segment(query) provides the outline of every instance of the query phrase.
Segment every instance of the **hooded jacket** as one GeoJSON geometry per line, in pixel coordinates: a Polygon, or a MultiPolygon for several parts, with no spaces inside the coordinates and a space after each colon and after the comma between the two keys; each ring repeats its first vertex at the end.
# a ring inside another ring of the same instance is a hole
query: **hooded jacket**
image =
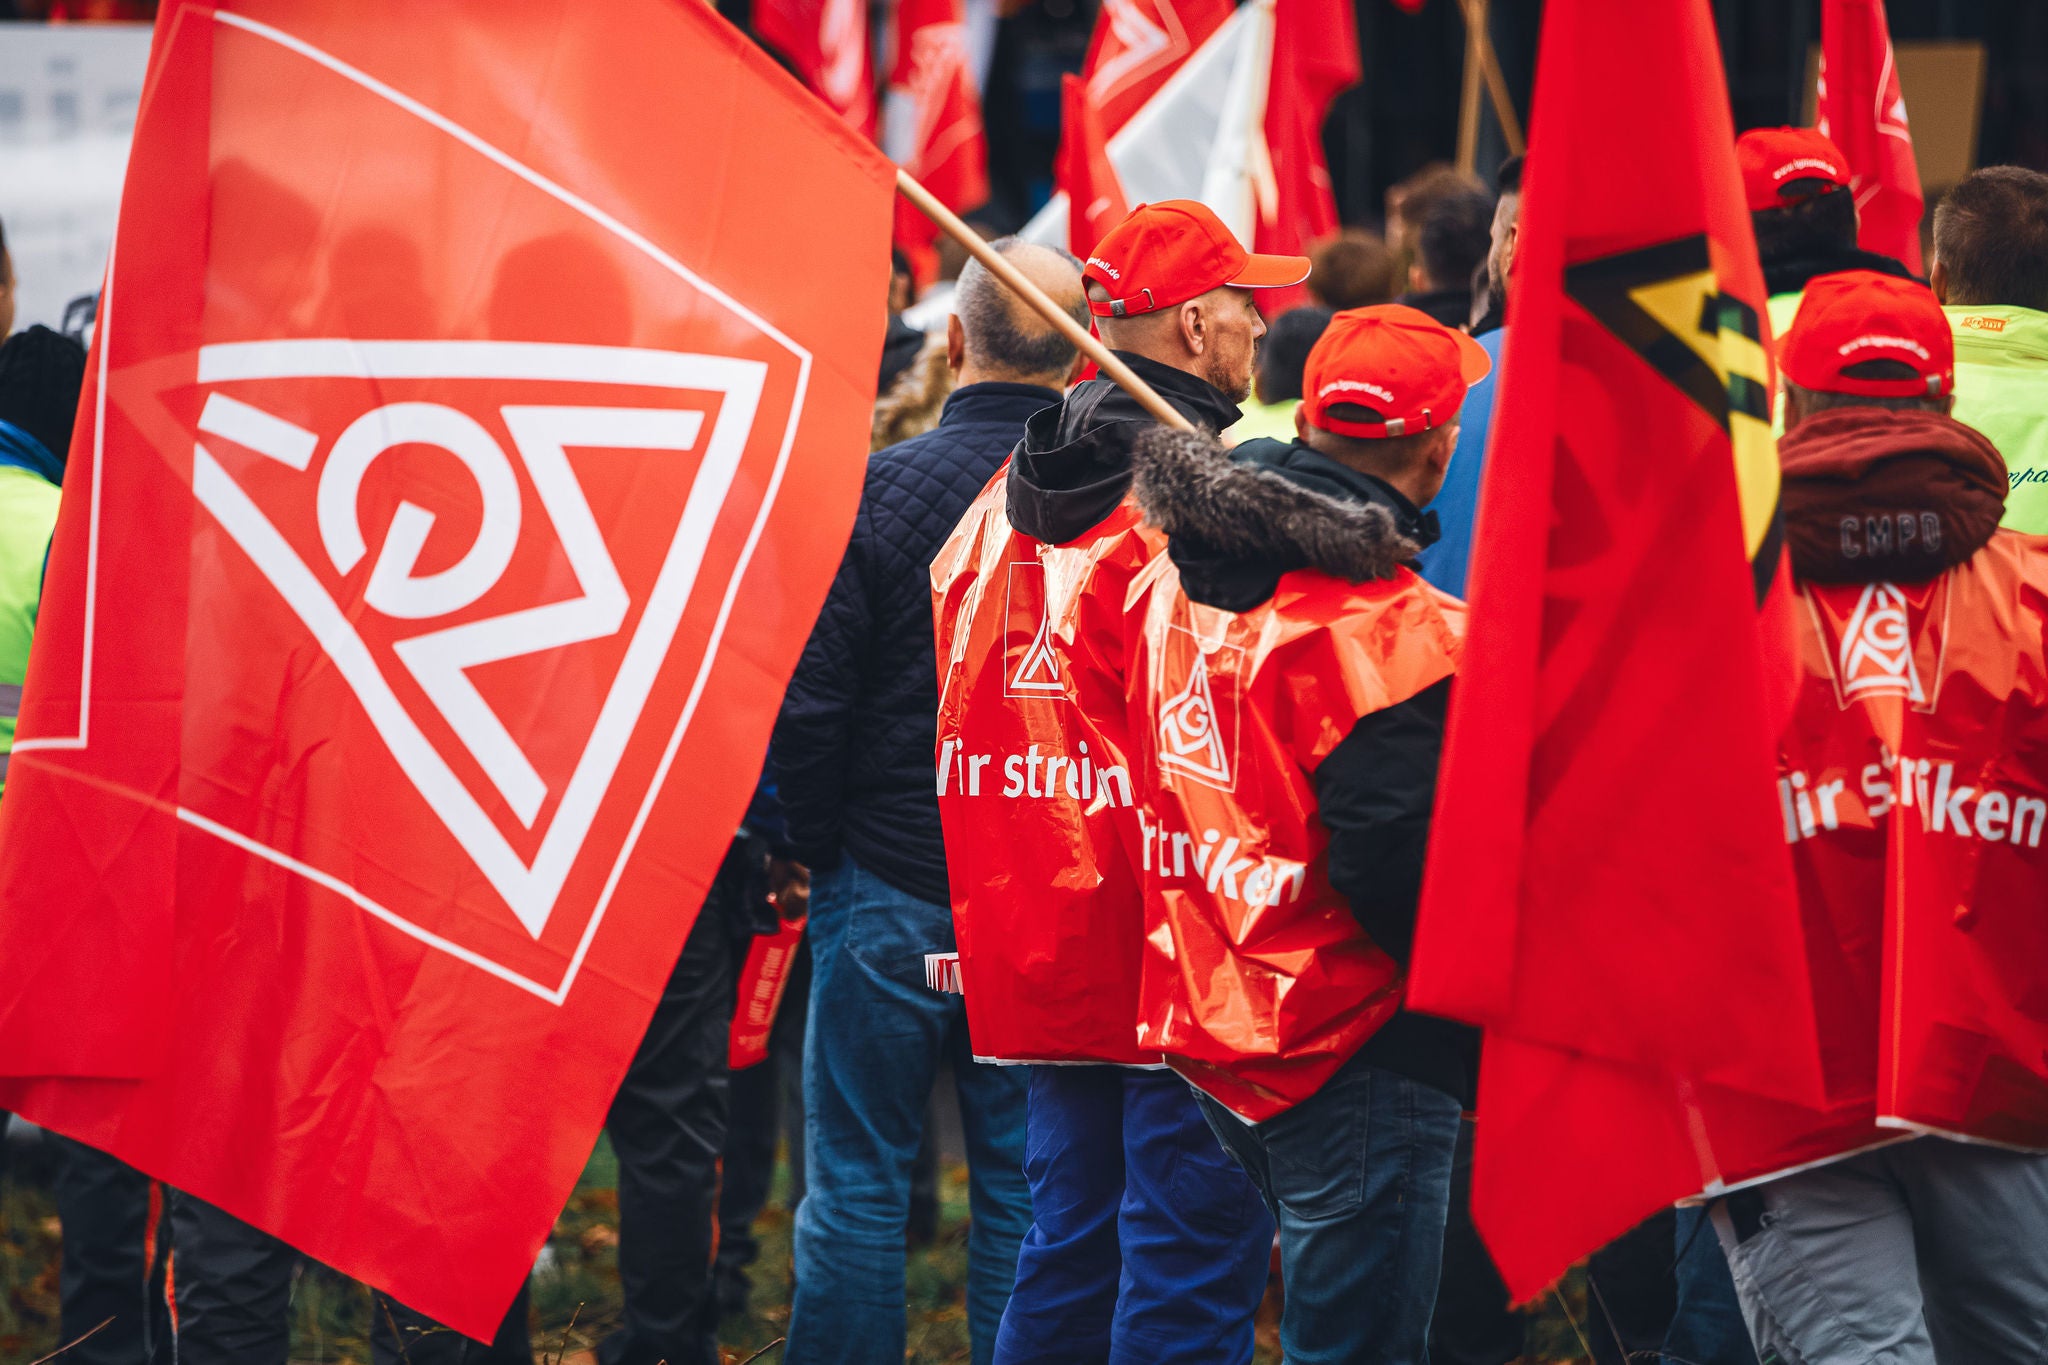
{"type": "Polygon", "coordinates": [[[1148,517],[1168,532],[1169,552],[1133,589],[1142,619],[1130,673],[1133,736],[1147,795],[1145,1040],[1240,1116],[1262,1121],[1310,1096],[1353,1055],[1464,1098],[1475,1075],[1476,1033],[1400,1010],[1401,981],[1413,934],[1448,692],[1463,627],[1463,608],[1414,574],[1411,562],[1435,524],[1395,489],[1293,442],[1249,441],[1228,462],[1211,442],[1160,431],[1141,443],[1136,494],[1148,517]]]}
{"type": "MultiPolygon", "coordinates": [[[[1126,594],[1132,580],[1162,548],[1129,499],[1132,444],[1154,421],[1121,387],[1100,378],[1075,386],[1061,406],[1032,416],[1010,467],[992,479],[933,562],[931,578],[940,686],[936,771],[971,1044],[976,1057],[1008,1061],[1159,1063],[1135,1038],[1143,902],[1134,855],[1138,830],[1125,724],[1126,594]]],[[[1122,358],[1191,420],[1212,430],[1236,420],[1236,405],[1200,378],[1127,353],[1122,358]]]]}
{"type": "MultiPolygon", "coordinates": [[[[1108,516],[1130,490],[1132,453],[1138,437],[1158,424],[1137,401],[1111,380],[1098,377],[1074,386],[1059,407],[1038,412],[1026,423],[1024,437],[1014,453],[1006,484],[1006,510],[1010,526],[1034,539],[1054,546],[1072,541],[1108,516]]],[[[1133,353],[1114,352],[1140,377],[1194,424],[1214,434],[1237,422],[1243,414],[1237,405],[1215,387],[1199,377],[1133,353]]]]}
{"type": "Polygon", "coordinates": [[[1776,1146],[1746,1169],[1721,1171],[1726,1182],[1759,1178],[1923,1131],[2033,1148],[2048,1147],[2048,1026],[2037,1003],[2048,996],[2048,823],[2048,556],[2044,542],[1997,528],[2005,479],[1998,453],[1980,434],[1944,415],[1849,406],[1804,419],[1780,443],[1787,539],[1798,589],[1799,689],[1780,744],[1778,798],[1799,892],[1827,1106],[1819,1112],[1781,1108],[1708,1115],[1709,1123],[1738,1123],[1776,1146]]]}

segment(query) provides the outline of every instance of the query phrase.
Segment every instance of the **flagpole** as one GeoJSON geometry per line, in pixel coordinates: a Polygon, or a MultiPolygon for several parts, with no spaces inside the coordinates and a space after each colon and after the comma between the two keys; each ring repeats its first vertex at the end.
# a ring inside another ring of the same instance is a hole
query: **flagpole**
{"type": "Polygon", "coordinates": [[[1195,427],[1083,326],[1020,272],[977,233],[905,171],[897,169],[897,190],[1031,307],[1160,422],[1181,431],[1194,431],[1195,427]]]}
{"type": "Polygon", "coordinates": [[[1482,61],[1479,44],[1482,30],[1474,21],[1473,11],[1461,1],[1461,12],[1466,28],[1466,42],[1459,107],[1460,111],[1455,162],[1457,169],[1466,174],[1474,173],[1483,90],[1482,61]]]}
{"type": "Polygon", "coordinates": [[[1491,0],[1459,0],[1460,9],[1468,30],[1468,63],[1472,54],[1477,54],[1479,70],[1510,153],[1521,156],[1525,149],[1523,131],[1490,35],[1488,16],[1491,0]]]}

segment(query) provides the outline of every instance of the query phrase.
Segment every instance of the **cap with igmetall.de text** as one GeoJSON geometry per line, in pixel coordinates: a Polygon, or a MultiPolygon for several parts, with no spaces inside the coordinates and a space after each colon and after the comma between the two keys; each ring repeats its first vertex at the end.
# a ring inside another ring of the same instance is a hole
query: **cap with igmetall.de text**
{"type": "Polygon", "coordinates": [[[1831,188],[1851,186],[1849,163],[1835,143],[1815,129],[1790,127],[1752,129],[1737,138],[1736,152],[1749,211],[1783,208],[1812,196],[1811,182],[1822,182],[1831,188]]]}
{"type": "Polygon", "coordinates": [[[1779,366],[1791,381],[1810,391],[1871,397],[1937,397],[1954,391],[1954,340],[1946,317],[1931,288],[1918,282],[1867,271],[1848,271],[1817,276],[1806,286],[1797,316],[1778,346],[1779,366]],[[1889,378],[1862,368],[1874,361],[1896,362],[1874,369],[1895,371],[1889,378]],[[1895,373],[1900,363],[1912,373],[1895,373]]]}
{"type": "Polygon", "coordinates": [[[1303,376],[1304,407],[1311,425],[1341,436],[1356,438],[1399,437],[1444,426],[1454,419],[1470,386],[1491,371],[1492,360],[1484,347],[1465,333],[1444,326],[1419,310],[1398,303],[1338,312],[1310,352],[1303,376]]]}
{"type": "Polygon", "coordinates": [[[1134,316],[1176,306],[1219,287],[1264,288],[1293,286],[1306,280],[1311,265],[1306,257],[1255,254],[1247,251],[1208,206],[1188,199],[1140,205],[1104,236],[1084,266],[1083,278],[1102,287],[1110,297],[1106,300],[1090,299],[1091,312],[1102,317],[1134,316]]]}

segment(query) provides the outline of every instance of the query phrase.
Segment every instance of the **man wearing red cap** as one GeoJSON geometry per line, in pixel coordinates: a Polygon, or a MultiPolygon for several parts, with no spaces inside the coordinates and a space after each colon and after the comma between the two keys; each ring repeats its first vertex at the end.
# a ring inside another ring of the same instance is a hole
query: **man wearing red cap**
{"type": "MultiPolygon", "coordinates": [[[[1048,1064],[1030,1068],[1026,1165],[1034,1212],[997,1344],[998,1362],[1196,1362],[1242,1365],[1253,1355],[1252,1320],[1266,1282],[1273,1228],[1254,1187],[1217,1147],[1187,1088],[1135,1039],[1142,905],[1123,687],[1126,588],[1160,548],[1128,499],[1133,442],[1156,424],[1127,392],[1096,378],[1030,419],[1007,472],[991,482],[932,565],[940,676],[939,790],[970,1034],[977,1056],[1048,1064]]],[[[1307,260],[1250,255],[1204,205],[1182,201],[1141,206],[1103,238],[1085,269],[1091,308],[1105,342],[1190,422],[1212,433],[1238,420],[1262,326],[1251,290],[1300,282],[1307,260]]]]}
{"type": "Polygon", "coordinates": [[[1797,310],[1800,293],[1814,276],[1845,270],[1867,270],[1909,279],[1914,276],[1901,262],[1857,247],[1859,224],[1848,160],[1829,138],[1812,128],[1776,127],[1749,130],[1737,139],[1736,151],[1766,283],[1773,336],[1783,336],[1797,310]]]}
{"type": "Polygon", "coordinates": [[[1780,749],[1779,800],[1797,877],[1829,1107],[1742,1116],[1745,1137],[1775,1143],[1769,1155],[1723,1175],[1738,1188],[1711,1209],[1760,1356],[1812,1364],[2040,1361],[2048,1308],[2048,1019],[2039,1003],[2048,996],[2048,848],[2048,676],[2042,668],[2048,569],[2040,541],[2000,529],[2007,470],[1989,441],[1951,417],[1956,364],[1947,319],[1926,286],[1874,272],[1844,272],[1814,279],[1779,352],[1787,392],[1782,507],[1797,590],[1802,682],[1780,749]]]}
{"type": "Polygon", "coordinates": [[[1132,729],[1146,814],[1142,849],[1147,925],[1139,1036],[1193,1083],[1217,1137],[1258,1184],[1278,1222],[1286,1295],[1281,1337],[1287,1359],[1320,1362],[1412,1362],[1426,1358],[1460,1111],[1476,1077],[1476,1036],[1468,1028],[1407,1013],[1402,1004],[1450,685],[1463,632],[1463,609],[1413,572],[1414,555],[1434,538],[1433,517],[1420,511],[1443,483],[1466,391],[1491,365],[1478,343],[1403,305],[1340,312],[1309,355],[1295,442],[1247,441],[1229,464],[1212,441],[1160,431],[1139,444],[1138,500],[1170,544],[1134,590],[1139,616],[1129,671],[1132,729]]]}

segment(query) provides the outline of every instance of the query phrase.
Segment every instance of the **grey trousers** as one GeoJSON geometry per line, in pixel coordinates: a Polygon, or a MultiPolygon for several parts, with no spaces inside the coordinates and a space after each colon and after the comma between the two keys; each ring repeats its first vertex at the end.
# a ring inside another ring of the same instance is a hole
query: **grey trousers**
{"type": "Polygon", "coordinates": [[[1729,1196],[1714,1206],[1712,1217],[1729,1262],[1745,1319],[1765,1365],[1776,1359],[1787,1365],[2041,1365],[2048,1360],[2048,1158],[1933,1138],[1923,1138],[1861,1154],[1729,1196]]]}

